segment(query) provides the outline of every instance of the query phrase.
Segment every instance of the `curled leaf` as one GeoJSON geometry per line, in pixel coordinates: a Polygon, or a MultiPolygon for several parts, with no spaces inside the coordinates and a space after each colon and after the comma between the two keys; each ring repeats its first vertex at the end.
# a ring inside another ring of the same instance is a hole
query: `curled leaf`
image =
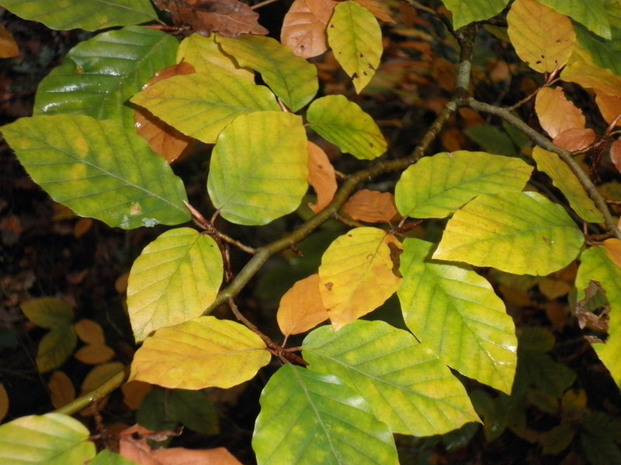
{"type": "Polygon", "coordinates": [[[309,203],[309,207],[315,214],[324,209],[332,200],[337,188],[336,175],[333,167],[327,155],[323,149],[309,140],[308,145],[308,150],[309,154],[308,163],[309,172],[308,181],[315,191],[317,195],[317,200],[315,204],[309,203]]]}

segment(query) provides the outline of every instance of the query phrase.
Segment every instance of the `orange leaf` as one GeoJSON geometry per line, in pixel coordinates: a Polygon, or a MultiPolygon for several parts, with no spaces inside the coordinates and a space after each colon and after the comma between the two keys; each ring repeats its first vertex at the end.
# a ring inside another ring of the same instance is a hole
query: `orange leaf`
{"type": "Polygon", "coordinates": [[[354,0],[356,1],[368,10],[378,19],[385,22],[394,24],[395,22],[390,15],[390,12],[387,6],[375,0],[354,0]]]}
{"type": "Polygon", "coordinates": [[[133,380],[125,383],[120,387],[123,394],[123,402],[132,410],[137,410],[146,396],[154,388],[151,384],[141,381],[133,380]]]}
{"type": "Polygon", "coordinates": [[[9,408],[9,400],[7,392],[2,383],[0,383],[0,423],[5,418],[8,412],[9,408]]]}
{"type": "Polygon", "coordinates": [[[541,125],[553,139],[562,132],[568,129],[578,128],[581,129],[585,127],[585,118],[581,110],[574,106],[571,102],[567,100],[562,89],[558,88],[553,89],[548,87],[544,87],[538,92],[535,103],[535,109],[541,125]]]}
{"type": "Polygon", "coordinates": [[[89,344],[81,348],[73,355],[76,359],[83,363],[91,365],[98,365],[110,361],[114,357],[115,353],[111,348],[104,344],[89,344]]]}
{"type": "Polygon", "coordinates": [[[621,116],[621,97],[609,95],[597,89],[595,90],[596,98],[596,102],[604,119],[607,123],[611,123],[616,120],[616,124],[618,127],[621,123],[618,118],[621,116]]]}
{"type": "Polygon", "coordinates": [[[336,4],[334,0],[295,0],[284,18],[283,25],[281,31],[281,42],[293,50],[296,55],[306,58],[315,57],[325,52],[328,48],[326,33],[326,28],[336,4]]]}
{"type": "Polygon", "coordinates": [[[394,200],[393,194],[361,189],[354,194],[346,203],[341,210],[353,219],[369,223],[376,223],[383,222],[388,223],[398,215],[394,200]]]}
{"type": "Polygon", "coordinates": [[[18,45],[9,31],[0,23],[0,58],[11,58],[19,56],[19,49],[18,45]]]}
{"type": "MultiPolygon", "coordinates": [[[[143,107],[139,107],[135,113],[135,121],[138,134],[150,145],[154,152],[158,153],[170,164],[188,150],[194,140],[179,131],[156,117],[143,107]]],[[[191,74],[195,72],[194,67],[188,63],[182,62],[177,65],[166,68],[158,72],[142,89],[145,89],[164,79],[179,75],[191,74]]]]}
{"type": "Polygon", "coordinates": [[[280,330],[286,336],[305,332],[313,328],[324,321],[328,319],[328,313],[322,302],[319,290],[319,278],[318,274],[314,274],[297,282],[285,293],[281,299],[277,313],[277,319],[280,330]]]}
{"type": "Polygon", "coordinates": [[[105,341],[103,330],[99,324],[89,319],[83,319],[75,323],[75,327],[77,335],[83,342],[93,344],[103,344],[105,341]]]}
{"type": "Polygon", "coordinates": [[[621,240],[613,238],[605,240],[603,244],[606,251],[608,255],[615,264],[621,269],[621,240]]]}
{"type": "Polygon", "coordinates": [[[584,129],[572,128],[564,131],[557,135],[553,140],[554,144],[569,151],[574,152],[582,150],[593,144],[596,138],[595,132],[589,128],[584,129]]]}
{"type": "Polygon", "coordinates": [[[309,172],[308,181],[317,194],[317,203],[313,204],[309,204],[309,208],[315,213],[317,213],[324,209],[332,200],[337,188],[336,178],[334,169],[328,157],[322,148],[312,142],[308,141],[308,147],[309,153],[308,164],[309,172]]]}
{"type": "Polygon", "coordinates": [[[52,404],[56,409],[60,408],[68,404],[75,399],[75,389],[69,377],[63,371],[54,371],[52,374],[48,383],[48,387],[52,404]]]}
{"type": "MultiPolygon", "coordinates": [[[[617,170],[617,171],[621,173],[621,140],[616,140],[611,143],[610,149],[610,158],[617,170]]],[[[621,219],[620,222],[621,225],[621,219]]]]}

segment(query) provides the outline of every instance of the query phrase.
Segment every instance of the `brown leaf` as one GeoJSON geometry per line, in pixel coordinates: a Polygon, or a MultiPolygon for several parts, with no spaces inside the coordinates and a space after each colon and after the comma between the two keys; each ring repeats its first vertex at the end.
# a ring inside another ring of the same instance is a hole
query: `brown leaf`
{"type": "Polygon", "coordinates": [[[8,412],[9,408],[9,400],[7,392],[2,383],[0,383],[0,423],[5,418],[8,412]]]}
{"type": "Polygon", "coordinates": [[[140,381],[133,380],[125,383],[120,387],[123,394],[123,402],[132,410],[137,410],[148,393],[152,391],[154,385],[140,381]]]}
{"type": "Polygon", "coordinates": [[[617,171],[621,173],[621,140],[616,140],[611,143],[610,149],[610,157],[617,171]]]}
{"type": "Polygon", "coordinates": [[[552,138],[569,129],[577,128],[581,129],[585,127],[585,118],[581,110],[574,106],[571,102],[567,100],[562,89],[545,87],[538,92],[535,103],[535,109],[542,127],[552,138]]]}
{"type": "Polygon", "coordinates": [[[579,151],[585,149],[594,143],[596,136],[595,132],[589,128],[584,129],[572,128],[564,131],[557,135],[553,140],[554,144],[571,152],[579,151]]]}
{"type": "Polygon", "coordinates": [[[63,371],[54,371],[52,374],[48,383],[48,387],[52,404],[56,409],[60,408],[68,404],[75,399],[75,389],[69,377],[63,371]]]}
{"type": "Polygon", "coordinates": [[[259,14],[254,11],[247,5],[238,0],[154,0],[155,5],[162,10],[170,12],[173,23],[180,26],[188,26],[194,31],[202,35],[209,36],[214,31],[226,37],[237,37],[242,34],[266,35],[269,31],[258,23],[259,14]]]}
{"type": "Polygon", "coordinates": [[[291,7],[284,18],[283,25],[281,31],[281,42],[293,50],[296,55],[306,58],[315,57],[325,52],[328,48],[326,33],[326,28],[336,4],[334,0],[295,0],[291,7]]]}
{"type": "Polygon", "coordinates": [[[309,204],[309,208],[315,213],[317,213],[324,209],[332,200],[337,188],[336,178],[334,169],[328,157],[321,147],[309,141],[308,144],[309,155],[308,162],[309,172],[308,181],[317,194],[317,202],[314,204],[309,204]]]}
{"type": "MultiPolygon", "coordinates": [[[[135,114],[135,120],[137,133],[149,144],[152,150],[160,155],[169,163],[171,163],[189,150],[193,143],[193,139],[187,136],[158,118],[146,109],[142,107],[137,107],[135,114]]],[[[191,74],[195,72],[193,66],[184,62],[182,62],[177,65],[168,67],[156,73],[152,79],[142,88],[145,89],[155,84],[155,83],[173,76],[191,74]]]]}
{"type": "Polygon", "coordinates": [[[357,2],[368,10],[378,19],[385,22],[394,24],[395,22],[390,15],[390,11],[386,5],[381,3],[376,0],[354,0],[357,2]]]}
{"type": "Polygon", "coordinates": [[[393,194],[361,189],[354,194],[345,204],[341,211],[353,219],[369,223],[378,223],[383,222],[388,223],[398,215],[395,205],[393,194]]]}
{"type": "Polygon", "coordinates": [[[584,290],[585,296],[581,301],[577,302],[575,313],[580,328],[588,330],[591,333],[586,335],[592,343],[601,343],[605,342],[608,336],[610,317],[610,307],[605,291],[599,282],[591,280],[587,288],[584,290]]]}
{"type": "Polygon", "coordinates": [[[20,54],[18,45],[9,31],[0,23],[0,58],[11,58],[16,57],[20,54]]]}
{"type": "Polygon", "coordinates": [[[319,287],[319,278],[318,274],[314,274],[297,282],[282,296],[277,313],[277,322],[282,333],[286,336],[293,334],[299,334],[308,331],[324,321],[328,319],[328,312],[322,302],[319,287]]]}
{"type": "Polygon", "coordinates": [[[621,125],[620,121],[618,119],[621,115],[621,97],[617,96],[612,96],[595,89],[596,98],[596,102],[604,119],[607,123],[611,123],[616,120],[616,126],[621,125]]]}

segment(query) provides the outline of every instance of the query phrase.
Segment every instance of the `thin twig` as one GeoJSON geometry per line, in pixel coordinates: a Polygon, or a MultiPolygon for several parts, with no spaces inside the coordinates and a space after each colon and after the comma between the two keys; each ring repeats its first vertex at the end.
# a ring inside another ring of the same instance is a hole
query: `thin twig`
{"type": "Polygon", "coordinates": [[[254,5],[250,7],[251,9],[255,10],[273,3],[275,3],[281,0],[264,0],[264,1],[254,5]]]}
{"type": "Polygon", "coordinates": [[[78,412],[92,404],[101,400],[123,384],[129,374],[124,370],[119,372],[95,389],[84,395],[74,400],[68,404],[56,410],[54,412],[68,415],[72,415],[78,412]]]}

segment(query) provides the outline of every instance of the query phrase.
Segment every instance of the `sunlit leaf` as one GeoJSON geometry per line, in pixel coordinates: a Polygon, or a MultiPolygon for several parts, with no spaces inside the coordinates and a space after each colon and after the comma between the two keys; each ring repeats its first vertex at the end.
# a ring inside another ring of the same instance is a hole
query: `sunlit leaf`
{"type": "Polygon", "coordinates": [[[128,27],[121,30],[105,32],[79,44],[68,53],[61,65],[56,68],[41,82],[36,95],[34,114],[85,114],[100,120],[105,119],[112,119],[128,126],[133,126],[134,110],[128,103],[128,99],[141,89],[157,71],[175,64],[175,55],[178,45],[177,41],[171,36],[162,32],[140,27],[128,27]]]}
{"type": "Polygon", "coordinates": [[[565,81],[575,82],[585,88],[592,88],[611,96],[621,96],[621,76],[616,75],[610,70],[601,67],[595,64],[593,58],[589,53],[577,45],[566,66],[561,73],[561,79],[565,81]]]}
{"type": "Polygon", "coordinates": [[[51,329],[69,324],[74,320],[75,316],[74,310],[65,302],[57,298],[46,297],[27,300],[21,306],[21,308],[27,318],[33,323],[42,328],[51,329]]]}
{"type": "Polygon", "coordinates": [[[218,43],[226,53],[230,54],[241,66],[250,68],[260,72],[264,81],[287,107],[293,111],[297,111],[307,104],[314,97],[318,90],[317,70],[315,66],[304,59],[293,54],[290,48],[281,44],[273,38],[253,35],[244,35],[235,39],[217,38],[218,43]]]}
{"type": "Polygon", "coordinates": [[[295,283],[283,296],[280,302],[277,312],[277,322],[282,333],[286,336],[306,332],[324,321],[328,318],[328,313],[322,302],[319,287],[320,286],[318,274],[314,274],[306,278],[295,283]]]}
{"type": "Polygon", "coordinates": [[[127,304],[129,316],[136,341],[141,341],[151,332],[161,327],[173,325],[198,317],[215,298],[223,279],[223,265],[221,253],[214,239],[191,228],[177,228],[165,232],[144,248],[141,254],[133,263],[129,278],[127,294],[127,304]]]}
{"type": "Polygon", "coordinates": [[[612,238],[605,240],[602,244],[606,250],[610,259],[621,269],[621,239],[612,238]]]}
{"type": "Polygon", "coordinates": [[[555,153],[549,152],[537,146],[533,149],[532,155],[537,165],[538,170],[547,174],[552,179],[553,183],[563,194],[569,202],[573,210],[584,220],[588,222],[600,223],[604,221],[603,215],[597,208],[574,173],[571,170],[555,153]]]}
{"type": "Polygon", "coordinates": [[[293,50],[296,55],[306,58],[317,56],[325,52],[328,48],[326,34],[326,28],[337,2],[330,0],[295,0],[284,17],[281,33],[281,42],[293,50]]]}
{"type": "Polygon", "coordinates": [[[610,23],[607,12],[608,8],[608,0],[589,0],[587,3],[582,0],[538,0],[539,2],[552,8],[560,13],[568,16],[587,27],[588,29],[606,39],[611,39],[610,23]]]}
{"type": "Polygon", "coordinates": [[[161,157],[151,151],[147,144],[130,128],[126,129],[113,121],[98,121],[89,116],[77,115],[56,115],[24,118],[2,127],[2,133],[32,178],[47,191],[54,200],[70,208],[78,215],[100,219],[109,225],[128,229],[159,224],[177,224],[188,221],[190,217],[183,203],[186,197],[182,182],[161,157]]]}
{"type": "Polygon", "coordinates": [[[204,316],[178,325],[161,328],[152,336],[146,339],[134,356],[130,379],[139,380],[169,388],[192,389],[201,389],[209,387],[229,388],[252,378],[260,368],[269,363],[271,357],[262,339],[244,326],[238,323],[209,316],[204,316]]]}
{"type": "Polygon", "coordinates": [[[501,12],[505,7],[509,0],[477,0],[473,1],[453,0],[443,0],[443,2],[453,15],[453,25],[456,30],[470,23],[491,18],[501,12]]]}
{"type": "Polygon", "coordinates": [[[370,160],[380,156],[387,150],[387,143],[373,118],[362,110],[358,105],[341,95],[331,95],[315,99],[308,108],[307,118],[311,128],[327,140],[338,146],[342,151],[350,153],[357,158],[370,160]]]}
{"type": "Polygon", "coordinates": [[[401,282],[396,262],[401,249],[399,241],[393,236],[378,228],[362,227],[352,230],[336,239],[323,254],[322,261],[318,271],[320,279],[320,293],[335,331],[349,323],[374,310],[386,301],[398,288],[401,282]]]}
{"type": "Polygon", "coordinates": [[[176,58],[178,63],[184,62],[192,65],[197,72],[202,73],[210,73],[215,71],[227,73],[252,80],[254,79],[254,73],[247,69],[239,67],[232,58],[223,52],[216,41],[217,34],[206,37],[195,33],[184,39],[179,46],[176,58]]]}
{"type": "Polygon", "coordinates": [[[212,154],[207,186],[211,200],[223,218],[238,224],[259,225],[268,223],[295,210],[299,205],[308,188],[308,146],[305,130],[300,117],[292,113],[280,112],[257,112],[237,117],[220,135],[212,154]]]}
{"type": "Polygon", "coordinates": [[[495,195],[480,195],[455,213],[448,223],[439,246],[433,255],[434,259],[464,262],[477,266],[490,266],[509,273],[520,274],[545,275],[563,268],[576,258],[584,242],[584,237],[571,218],[561,206],[534,192],[509,192],[495,195]]]}
{"type": "Polygon", "coordinates": [[[425,157],[404,171],[395,188],[395,199],[398,211],[403,215],[418,218],[441,218],[449,215],[479,194],[493,194],[511,191],[520,192],[530,177],[533,168],[521,160],[482,152],[457,151],[451,153],[443,152],[430,157],[425,157]]]}
{"type": "Polygon", "coordinates": [[[368,401],[377,417],[388,425],[392,432],[419,436],[426,436],[445,433],[461,426],[466,422],[479,421],[463,385],[454,377],[448,367],[428,348],[418,343],[411,333],[393,327],[382,321],[369,321],[359,320],[335,333],[330,327],[320,327],[305,338],[303,345],[304,359],[309,362],[309,369],[319,373],[336,375],[368,401]]]}
{"type": "Polygon", "coordinates": [[[280,109],[273,94],[264,86],[257,85],[245,78],[233,76],[228,73],[214,71],[207,74],[199,73],[172,77],[156,84],[133,97],[132,102],[146,108],[157,117],[186,134],[207,143],[215,143],[220,132],[239,115],[259,111],[279,111],[280,109]]]}
{"type": "Polygon", "coordinates": [[[621,386],[621,365],[619,361],[621,357],[621,269],[615,263],[602,245],[587,249],[581,256],[581,262],[576,279],[577,301],[584,299],[586,290],[592,280],[598,282],[606,293],[606,297],[610,305],[609,337],[605,344],[593,344],[600,358],[610,372],[617,385],[621,386]]]}
{"type": "Polygon", "coordinates": [[[308,180],[309,183],[317,195],[317,201],[313,204],[309,203],[309,208],[315,213],[317,213],[325,208],[331,202],[338,187],[334,168],[324,150],[316,144],[309,141],[308,146],[309,157],[308,162],[309,173],[308,180]]]}
{"type": "Polygon", "coordinates": [[[368,403],[354,390],[336,376],[319,374],[293,365],[285,365],[273,375],[264,389],[261,398],[261,411],[256,422],[252,444],[259,465],[277,464],[298,465],[330,464],[339,465],[353,464],[360,465],[395,465],[399,464],[393,436],[388,427],[374,416],[368,403]]]}
{"type": "Polygon", "coordinates": [[[356,92],[360,93],[372,79],[379,65],[383,49],[381,29],[376,19],[372,13],[355,1],[348,0],[337,4],[327,29],[328,42],[332,49],[336,59],[345,71],[352,79],[356,92]]]}
{"type": "Polygon", "coordinates": [[[28,20],[41,22],[51,29],[68,30],[77,28],[92,31],[118,26],[137,24],[155,20],[157,16],[149,0],[91,0],[84,2],[73,2],[69,4],[64,0],[0,0],[0,5],[18,16],[28,20]]]}
{"type": "Polygon", "coordinates": [[[371,223],[390,223],[390,221],[398,217],[393,194],[388,192],[382,192],[365,189],[361,189],[354,194],[343,206],[341,211],[353,219],[364,222],[371,223]]]}
{"type": "Polygon", "coordinates": [[[432,262],[430,258],[433,244],[416,239],[405,239],[400,269],[405,279],[398,292],[405,321],[408,327],[421,342],[435,353],[443,362],[467,376],[505,392],[510,393],[516,366],[517,341],[513,321],[506,311],[503,303],[495,293],[490,283],[468,267],[432,262]]]}
{"type": "Polygon", "coordinates": [[[565,93],[561,88],[557,88],[543,87],[537,94],[535,102],[535,110],[542,128],[553,138],[567,129],[578,128],[584,128],[586,120],[581,110],[577,108],[574,104],[567,100],[565,93]]]}
{"type": "Polygon", "coordinates": [[[517,0],[512,4],[507,17],[508,27],[507,31],[512,44],[515,48],[519,57],[533,69],[541,73],[549,73],[565,65],[572,52],[576,39],[574,29],[570,19],[566,16],[546,6],[535,0],[517,0]]]}
{"type": "Polygon", "coordinates": [[[40,416],[25,416],[4,424],[0,426],[0,461],[5,465],[57,465],[80,464],[85,463],[93,458],[96,452],[95,444],[89,440],[90,432],[83,424],[69,416],[53,413],[40,416]]]}

